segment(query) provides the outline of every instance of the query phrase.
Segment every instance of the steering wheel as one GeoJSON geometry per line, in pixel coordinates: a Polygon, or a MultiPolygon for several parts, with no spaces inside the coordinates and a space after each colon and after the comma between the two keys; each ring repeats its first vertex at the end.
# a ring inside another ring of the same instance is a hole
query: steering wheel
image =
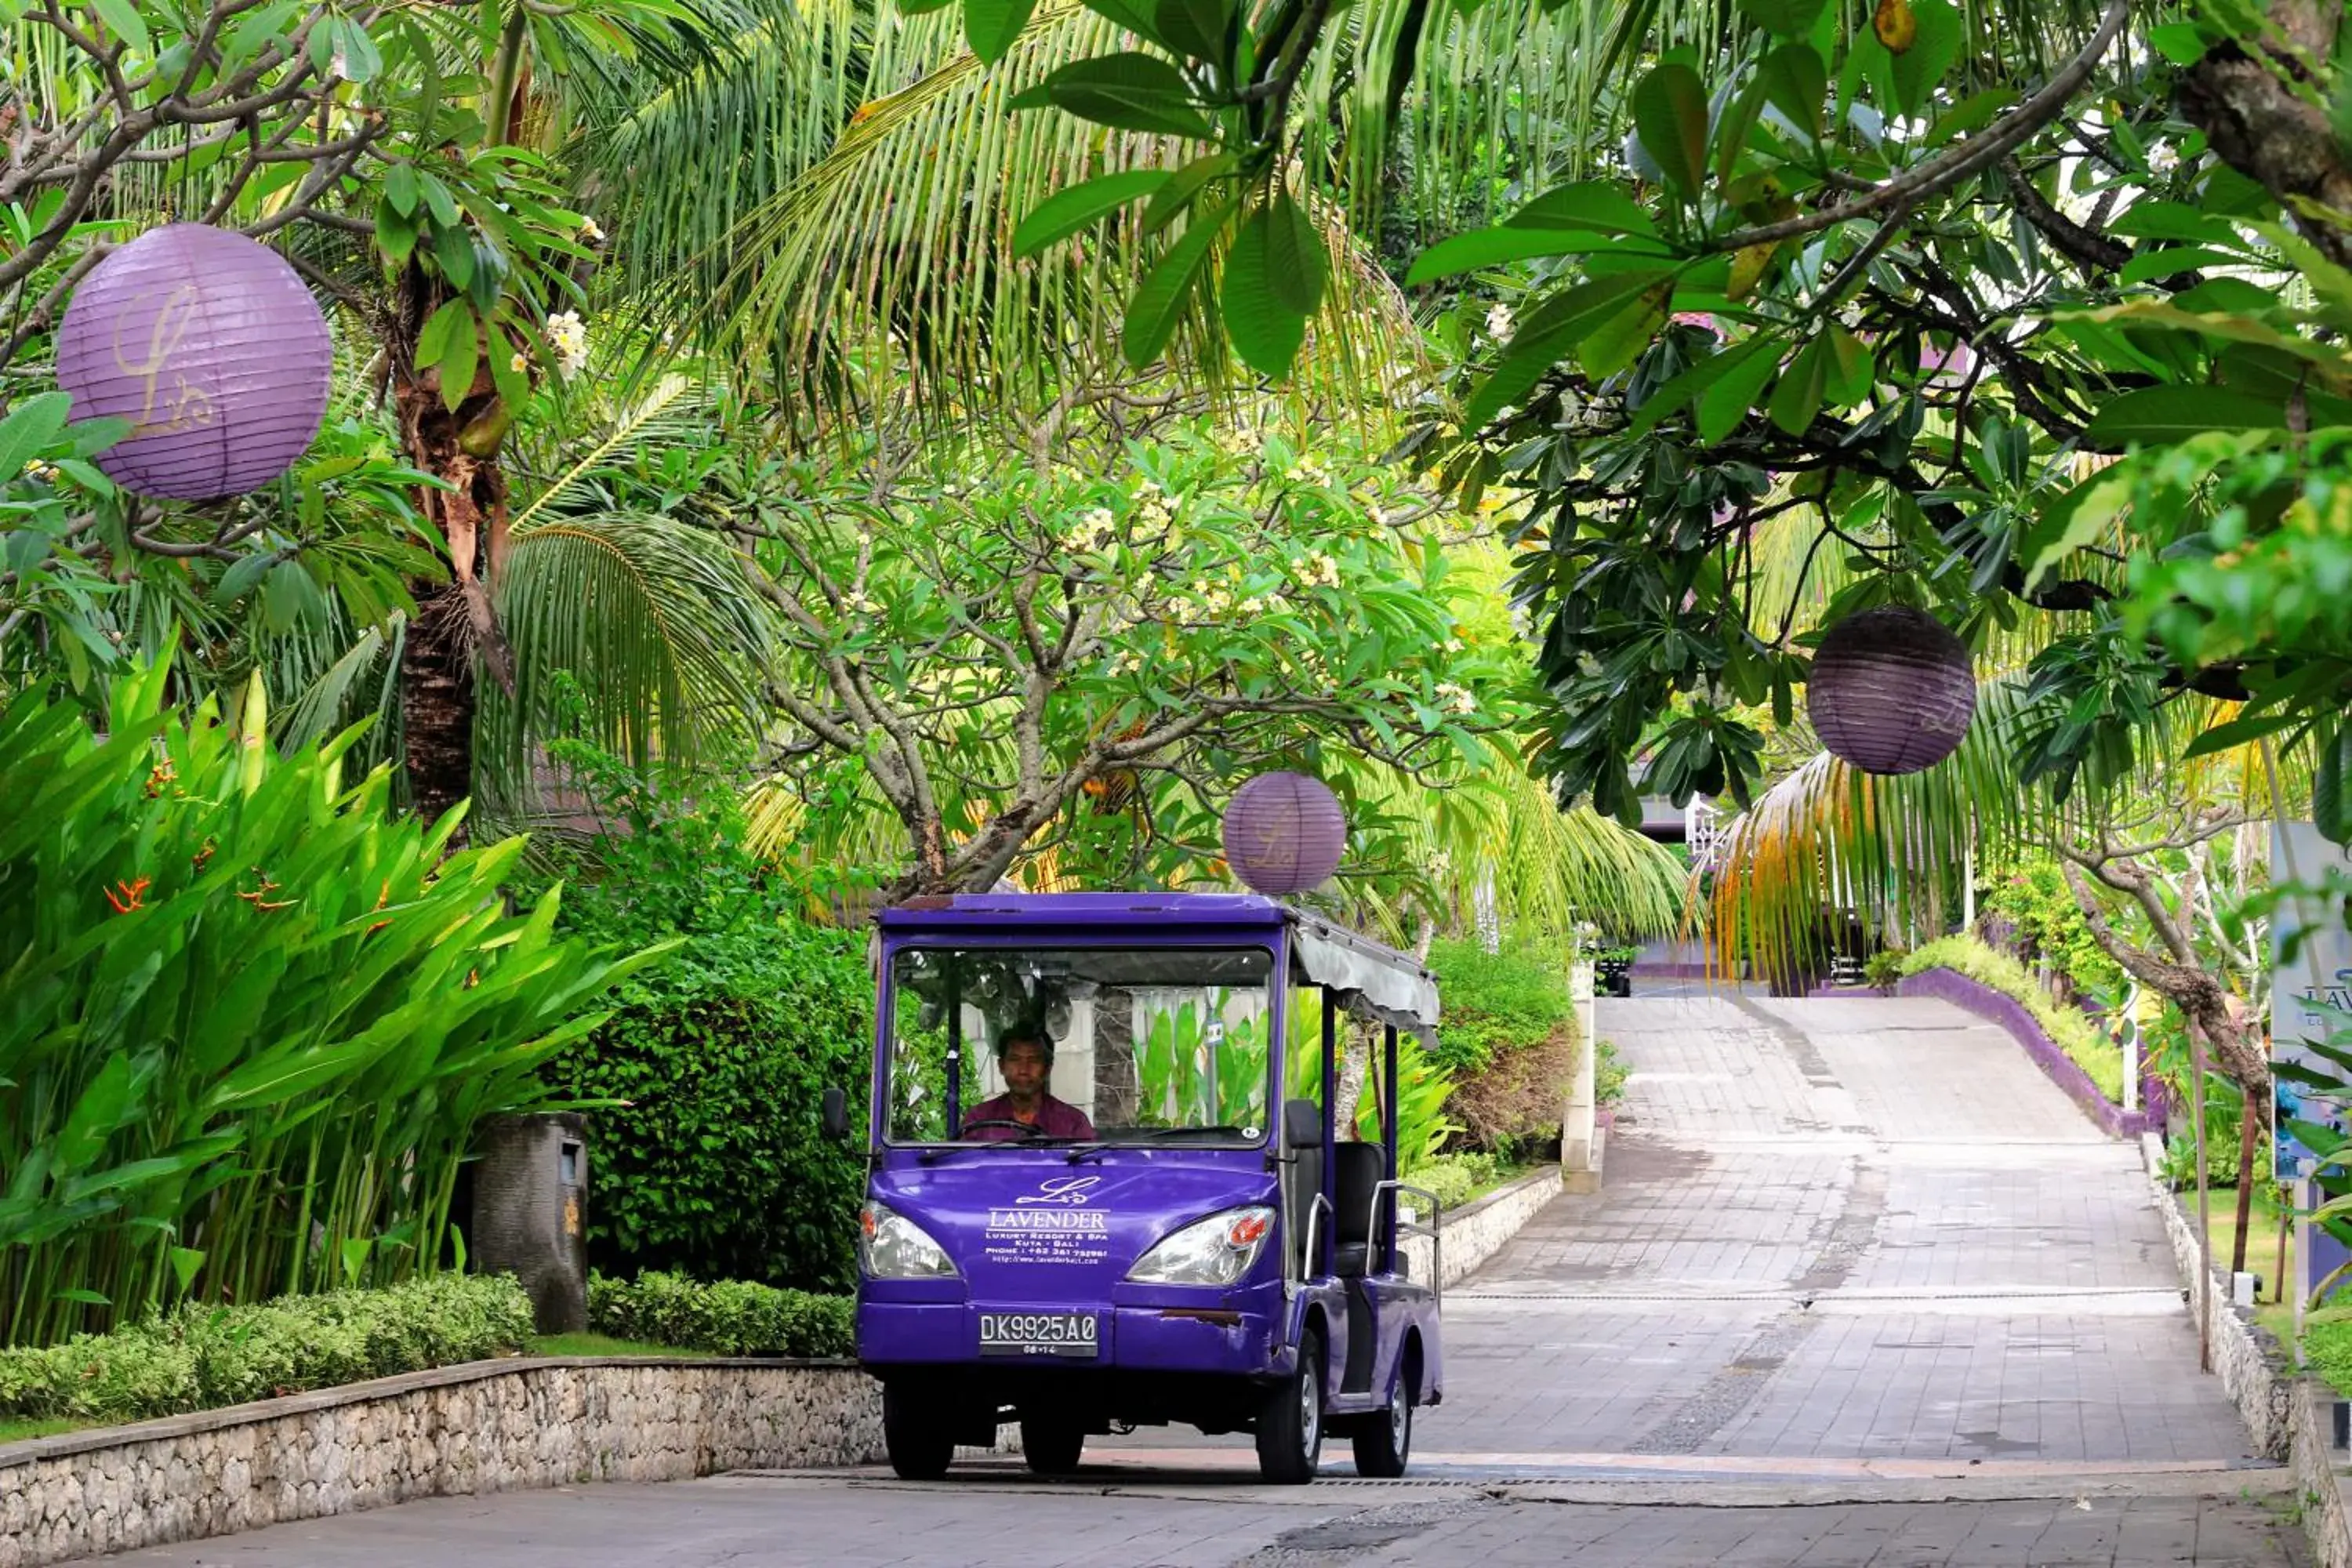
{"type": "Polygon", "coordinates": [[[1027,1137],[1042,1136],[1042,1129],[1036,1124],[1008,1118],[988,1118],[965,1122],[959,1134],[959,1138],[983,1128],[1009,1128],[1018,1130],[1027,1137]]]}

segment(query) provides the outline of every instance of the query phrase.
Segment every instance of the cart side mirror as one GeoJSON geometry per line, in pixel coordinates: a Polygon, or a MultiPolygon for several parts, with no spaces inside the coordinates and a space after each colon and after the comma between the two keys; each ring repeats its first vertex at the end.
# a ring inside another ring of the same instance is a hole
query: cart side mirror
{"type": "Polygon", "coordinates": [[[822,1125],[825,1135],[835,1138],[846,1138],[849,1131],[847,1100],[845,1092],[840,1087],[828,1087],[822,1093],[822,1125]]]}
{"type": "Polygon", "coordinates": [[[1314,1100],[1304,1099],[1292,1099],[1283,1104],[1285,1143],[1292,1150],[1322,1148],[1324,1142],[1321,1109],[1314,1100]]]}

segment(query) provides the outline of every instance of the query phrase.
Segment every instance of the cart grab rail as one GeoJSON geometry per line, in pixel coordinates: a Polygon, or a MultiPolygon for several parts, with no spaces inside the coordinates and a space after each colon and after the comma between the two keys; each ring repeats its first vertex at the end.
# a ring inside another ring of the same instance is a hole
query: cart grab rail
{"type": "Polygon", "coordinates": [[[1379,1207],[1383,1195],[1389,1197],[1399,1232],[1427,1237],[1432,1244],[1432,1286],[1442,1308],[1443,1288],[1443,1207],[1433,1192],[1397,1179],[1385,1179],[1375,1184],[1368,1205],[1367,1236],[1378,1235],[1379,1207]],[[1431,1218],[1428,1223],[1406,1217],[1408,1212],[1394,1204],[1398,1194],[1411,1194],[1425,1203],[1431,1218]]]}

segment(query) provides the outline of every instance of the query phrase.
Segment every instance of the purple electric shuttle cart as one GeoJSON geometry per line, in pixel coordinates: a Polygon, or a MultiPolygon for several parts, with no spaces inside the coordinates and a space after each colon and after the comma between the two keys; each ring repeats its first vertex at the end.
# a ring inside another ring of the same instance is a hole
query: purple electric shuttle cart
{"type": "Polygon", "coordinates": [[[1254,1433],[1263,1475],[1281,1483],[1313,1479],[1326,1433],[1351,1436],[1359,1473],[1393,1478],[1405,1470],[1415,1407],[1441,1398],[1437,1204],[1396,1179],[1396,1059],[1399,1031],[1427,1035],[1438,1017],[1434,980],[1409,958],[1263,897],[1219,895],[974,895],[918,901],[879,915],[877,1054],[869,1117],[869,1196],[861,1216],[857,1354],[884,1384],[887,1451],[901,1477],[940,1477],[957,1443],[992,1443],[1002,1421],[1018,1420],[1027,1464],[1048,1475],[1075,1469],[1087,1436],[1141,1425],[1190,1424],[1209,1434],[1254,1433]],[[992,1047],[1011,1028],[1054,1043],[1049,1093],[1087,1113],[1094,1136],[1059,1139],[1004,1121],[968,1130],[973,1108],[1003,1092],[992,1047]],[[1334,1126],[1336,1044],[1351,1024],[1376,1031],[1361,1095],[1334,1126]],[[1424,1256],[1408,1260],[1404,1237],[1427,1236],[1424,1256]]]}

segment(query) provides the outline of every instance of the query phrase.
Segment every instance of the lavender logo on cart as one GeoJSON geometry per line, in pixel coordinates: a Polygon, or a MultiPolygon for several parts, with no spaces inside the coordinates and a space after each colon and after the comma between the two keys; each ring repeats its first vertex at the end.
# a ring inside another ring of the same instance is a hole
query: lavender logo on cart
{"type": "Polygon", "coordinates": [[[1085,1175],[1045,1180],[1041,1184],[1037,1194],[1018,1196],[1013,1200],[1016,1205],[1085,1205],[1092,1202],[1092,1190],[1101,1180],[1099,1176],[1085,1175]]]}

